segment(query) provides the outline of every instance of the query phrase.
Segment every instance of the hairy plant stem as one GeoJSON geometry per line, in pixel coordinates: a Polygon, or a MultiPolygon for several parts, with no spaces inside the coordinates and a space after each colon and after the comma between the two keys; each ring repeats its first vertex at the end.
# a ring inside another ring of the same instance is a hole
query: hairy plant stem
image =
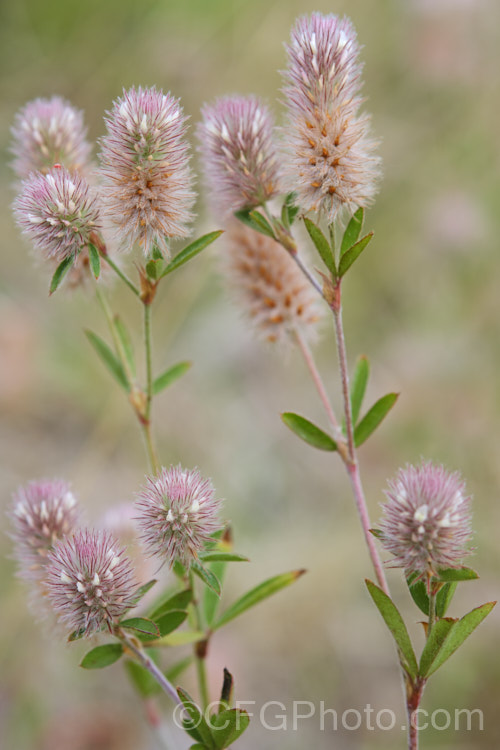
{"type": "Polygon", "coordinates": [[[123,629],[119,628],[115,634],[122,642],[134,655],[138,662],[151,674],[161,687],[166,694],[175,702],[179,704],[182,703],[174,687],[159,668],[149,656],[138,640],[126,633],[123,629]]]}
{"type": "Polygon", "coordinates": [[[426,681],[418,677],[407,695],[407,704],[406,702],[408,727],[407,726],[408,750],[418,750],[419,744],[419,730],[417,718],[418,716],[418,711],[422,697],[426,681]]]}
{"type": "Polygon", "coordinates": [[[106,253],[103,257],[104,257],[105,261],[115,273],[126,285],[139,299],[140,297],[140,291],[124,272],[120,268],[106,253]]]}
{"type": "Polygon", "coordinates": [[[140,419],[151,469],[154,474],[158,473],[159,465],[152,435],[151,420],[151,411],[153,394],[152,355],[152,337],[151,304],[144,302],[144,337],[145,353],[146,375],[146,400],[142,419],[140,419]]]}
{"type": "MultiPolygon", "coordinates": [[[[210,702],[206,670],[206,655],[208,644],[208,639],[194,644],[193,649],[197,673],[198,684],[200,696],[201,705],[205,712],[210,702]]],[[[193,573],[189,570],[188,579],[189,586],[193,592],[192,608],[193,614],[194,626],[196,630],[203,630],[201,612],[200,614],[199,605],[195,590],[194,579],[193,573]]]]}

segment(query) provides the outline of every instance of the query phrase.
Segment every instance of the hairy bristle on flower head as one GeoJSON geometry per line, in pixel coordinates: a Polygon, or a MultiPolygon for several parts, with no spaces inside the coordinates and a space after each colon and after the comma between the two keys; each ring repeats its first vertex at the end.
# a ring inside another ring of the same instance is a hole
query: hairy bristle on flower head
{"type": "Polygon", "coordinates": [[[97,202],[87,181],[76,173],[72,174],[62,166],[56,166],[45,175],[40,173],[33,173],[22,185],[21,191],[14,203],[14,213],[19,226],[43,257],[60,262],[72,256],[76,257],[81,250],[88,245],[91,233],[99,229],[99,212],[97,202]]]}
{"type": "Polygon", "coordinates": [[[139,514],[137,518],[141,531],[141,536],[149,553],[165,560],[171,565],[178,561],[187,566],[196,558],[210,539],[212,534],[222,527],[219,517],[221,502],[215,495],[215,491],[210,480],[203,478],[197,470],[186,470],[180,466],[167,468],[162,468],[157,476],[148,477],[146,486],[138,493],[136,505],[139,514]]]}
{"type": "Polygon", "coordinates": [[[239,222],[233,221],[225,234],[226,246],[223,264],[228,289],[235,302],[246,315],[259,337],[271,342],[287,343],[297,332],[310,340],[317,336],[317,324],[321,317],[321,309],[316,295],[287,251],[274,240],[255,231],[239,222]]]}
{"type": "Polygon", "coordinates": [[[348,18],[340,19],[336,16],[314,13],[309,17],[301,17],[292,30],[290,43],[287,47],[288,67],[284,74],[285,86],[283,90],[287,109],[287,125],[283,129],[283,171],[285,188],[297,194],[296,203],[305,211],[316,211],[325,216],[331,224],[340,208],[345,206],[351,214],[357,207],[365,207],[372,202],[380,175],[380,159],[375,153],[376,143],[370,135],[370,118],[360,112],[361,65],[358,58],[359,49],[354,28],[348,18]]]}
{"type": "Polygon", "coordinates": [[[394,555],[393,566],[402,568],[419,576],[436,574],[439,568],[459,567],[463,558],[470,552],[467,546],[471,536],[470,498],[466,493],[465,485],[459,473],[450,473],[442,467],[423,461],[419,467],[409,465],[399,471],[394,480],[388,482],[387,501],[383,506],[384,516],[380,524],[381,538],[383,546],[394,555]]]}
{"type": "Polygon", "coordinates": [[[45,580],[48,592],[48,599],[59,619],[69,630],[80,631],[87,637],[106,627],[111,630],[112,626],[134,603],[135,582],[131,563],[124,551],[108,532],[83,529],[58,543],[49,554],[45,580]]]}
{"type": "Polygon", "coordinates": [[[40,480],[31,482],[14,492],[12,505],[9,513],[13,527],[14,553],[19,565],[19,572],[22,577],[39,583],[44,577],[48,554],[56,542],[64,538],[74,530],[80,514],[77,503],[68,483],[62,480],[40,480]]]}
{"type": "Polygon", "coordinates": [[[62,164],[68,171],[85,173],[89,167],[91,147],[86,138],[86,129],[84,125],[82,112],[74,108],[70,103],[58,96],[48,99],[38,98],[26,104],[16,115],[14,125],[11,130],[13,138],[11,149],[14,156],[12,167],[18,177],[25,179],[33,172],[47,172],[56,164],[62,164]]]}
{"type": "Polygon", "coordinates": [[[189,225],[193,217],[191,211],[195,197],[192,187],[193,179],[189,164],[189,149],[186,137],[186,118],[177,99],[154,88],[143,88],[125,90],[123,96],[114,102],[112,111],[105,118],[108,134],[101,139],[101,173],[103,180],[102,191],[105,214],[115,228],[122,247],[129,250],[135,242],[140,244],[147,257],[155,246],[168,256],[168,238],[185,237],[190,233],[189,225]]]}
{"type": "Polygon", "coordinates": [[[265,202],[278,192],[278,168],[272,135],[273,125],[272,117],[266,105],[255,96],[229,96],[220,98],[212,105],[205,105],[202,111],[203,120],[198,126],[197,133],[201,158],[210,201],[215,213],[225,216],[238,210],[253,208],[265,202]]]}

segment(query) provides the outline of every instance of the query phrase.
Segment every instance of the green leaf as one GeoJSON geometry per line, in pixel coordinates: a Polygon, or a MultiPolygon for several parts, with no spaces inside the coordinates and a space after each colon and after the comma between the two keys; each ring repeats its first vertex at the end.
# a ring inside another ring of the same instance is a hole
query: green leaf
{"type": "Polygon", "coordinates": [[[304,417],[290,412],[286,412],[281,415],[282,420],[285,424],[290,429],[301,439],[312,446],[321,450],[330,451],[336,451],[337,445],[333,439],[326,433],[304,417]]]}
{"type": "Polygon", "coordinates": [[[212,590],[220,597],[221,593],[221,585],[215,574],[211,570],[207,568],[198,561],[194,561],[191,566],[192,571],[212,590]]]}
{"type": "Polygon", "coordinates": [[[139,602],[149,591],[157,582],[157,579],[153,579],[148,582],[140,586],[134,593],[132,597],[133,604],[128,608],[131,609],[136,606],[139,602]]]}
{"type": "Polygon", "coordinates": [[[341,244],[340,257],[342,257],[357,241],[361,232],[364,218],[364,208],[359,208],[354,214],[350,220],[345,230],[341,244]]]}
{"type": "Polygon", "coordinates": [[[210,729],[203,715],[197,705],[188,693],[181,688],[177,688],[177,692],[186,710],[189,719],[184,722],[184,727],[188,734],[196,740],[202,743],[211,750],[217,750],[217,747],[212,736],[210,729]]]}
{"type": "Polygon", "coordinates": [[[206,635],[203,631],[199,630],[196,631],[186,630],[174,631],[161,639],[161,644],[164,645],[173,647],[191,644],[205,639],[206,635]]]}
{"type": "Polygon", "coordinates": [[[152,251],[151,256],[153,260],[164,260],[164,257],[162,252],[158,246],[154,244],[152,251]]]}
{"type": "Polygon", "coordinates": [[[91,243],[88,244],[89,261],[90,267],[93,274],[96,280],[99,278],[101,265],[100,264],[100,256],[98,251],[96,247],[91,243]]]}
{"type": "Polygon", "coordinates": [[[249,725],[250,719],[246,711],[234,708],[223,711],[211,717],[210,722],[214,739],[218,750],[229,747],[242,735],[249,725]]]}
{"type": "Polygon", "coordinates": [[[406,577],[406,581],[411,595],[415,603],[423,613],[427,616],[429,615],[429,599],[425,583],[421,580],[414,580],[418,577],[416,573],[413,573],[406,577]]]}
{"type": "Polygon", "coordinates": [[[395,640],[398,647],[406,662],[405,666],[409,674],[413,677],[417,676],[418,667],[415,655],[407,629],[403,620],[398,610],[390,598],[385,592],[371,581],[366,578],[366,584],[369,592],[373,600],[395,640]]]}
{"type": "Polygon", "coordinates": [[[357,447],[364,443],[380,424],[397,401],[399,393],[389,393],[378,400],[364,416],[355,428],[354,434],[355,444],[357,447]]]}
{"type": "Polygon", "coordinates": [[[113,324],[118,337],[121,343],[127,364],[131,373],[135,376],[136,371],[133,350],[131,339],[130,335],[122,319],[119,315],[115,315],[113,319],[113,324]]]}
{"type": "Polygon", "coordinates": [[[98,669],[106,667],[114,663],[119,660],[123,653],[123,646],[119,643],[114,643],[95,647],[84,656],[80,665],[83,669],[98,669]]]}
{"type": "Polygon", "coordinates": [[[254,230],[267,236],[275,239],[275,234],[273,229],[265,217],[257,211],[240,210],[234,214],[237,219],[254,230]]]}
{"type": "Polygon", "coordinates": [[[209,551],[200,554],[200,558],[204,563],[209,562],[248,562],[249,558],[241,555],[229,552],[219,551],[209,551]]]}
{"type": "Polygon", "coordinates": [[[57,267],[53,275],[51,280],[49,292],[49,296],[53,294],[57,290],[66,274],[72,266],[74,262],[74,256],[70,256],[62,261],[57,267]]]}
{"type": "Polygon", "coordinates": [[[187,656],[169,667],[165,672],[165,676],[171,683],[176,681],[179,676],[192,664],[193,660],[193,656],[187,656]]]}
{"type": "Polygon", "coordinates": [[[131,389],[122,365],[103,339],[93,332],[87,329],[85,333],[89,341],[95,350],[101,360],[118,382],[127,392],[131,389]]]}
{"type": "MultiPolygon", "coordinates": [[[[220,602],[218,595],[211,589],[205,586],[203,598],[203,611],[206,623],[210,627],[215,619],[220,602]]],[[[209,567],[211,571],[221,583],[222,585],[227,567],[227,562],[217,562],[209,563],[209,567]]]]}
{"type": "Polygon", "coordinates": [[[372,238],[374,233],[370,231],[370,233],[357,242],[344,253],[340,259],[338,273],[339,277],[343,277],[352,265],[368,245],[372,238]]]}
{"type": "Polygon", "coordinates": [[[159,617],[156,621],[161,637],[165,637],[177,629],[186,620],[188,612],[181,610],[173,610],[159,617]]]}
{"type": "Polygon", "coordinates": [[[458,584],[457,582],[447,582],[438,593],[436,599],[436,614],[438,618],[444,617],[449,606],[452,600],[458,584]]]}
{"type": "Polygon", "coordinates": [[[419,673],[422,677],[426,677],[430,668],[435,660],[444,643],[445,640],[451,629],[457,621],[452,618],[444,618],[435,622],[435,623],[427,640],[421,655],[419,667],[419,673]]]}
{"type": "Polygon", "coordinates": [[[152,259],[147,262],[145,268],[147,276],[152,280],[156,280],[160,274],[161,271],[162,261],[158,259],[152,259]]]}
{"type": "Polygon", "coordinates": [[[77,640],[80,640],[84,636],[86,632],[86,628],[81,628],[79,629],[74,631],[68,636],[67,641],[68,643],[73,642],[77,640]]]}
{"type": "Polygon", "coordinates": [[[353,424],[355,424],[357,421],[365,393],[369,377],[370,369],[369,361],[367,357],[363,355],[358,358],[352,378],[350,394],[353,424]]]}
{"type": "Polygon", "coordinates": [[[185,610],[193,598],[193,593],[191,589],[186,589],[168,597],[166,600],[155,606],[154,610],[149,615],[151,619],[156,620],[168,612],[174,610],[185,610]]]}
{"type": "Polygon", "coordinates": [[[454,569],[455,568],[440,569],[437,571],[439,580],[446,582],[456,582],[479,579],[479,575],[472,569],[465,567],[454,569]]]}
{"type": "Polygon", "coordinates": [[[162,278],[174,271],[196,256],[223,234],[223,230],[218,230],[204,235],[190,244],[179,253],[167,264],[160,277],[162,278]]]}
{"type": "Polygon", "coordinates": [[[153,385],[153,394],[157,394],[172,384],[192,367],[192,362],[188,361],[183,361],[169,368],[154,380],[153,385]]]}
{"type": "Polygon", "coordinates": [[[237,617],[250,608],[277,592],[291,584],[304,574],[305,570],[301,569],[278,575],[268,579],[246,593],[230,606],[222,615],[211,629],[216,630],[237,617]]]}
{"type": "MultiPolygon", "coordinates": [[[[125,663],[125,667],[131,680],[139,694],[144,698],[147,698],[160,692],[161,688],[157,681],[143,666],[134,661],[126,660],[125,663]]],[[[147,652],[150,658],[156,662],[156,653],[150,648],[147,652]]]]}
{"type": "Polygon", "coordinates": [[[488,602],[474,609],[459,620],[455,621],[446,636],[440,647],[435,654],[434,659],[428,666],[426,662],[426,671],[423,676],[428,677],[432,674],[456,651],[492,610],[497,602],[488,602]]]}
{"type": "Polygon", "coordinates": [[[288,229],[292,226],[297,214],[300,209],[296,202],[297,194],[293,192],[287,195],[283,204],[281,215],[282,222],[284,226],[288,229]]]}
{"type": "Polygon", "coordinates": [[[155,638],[160,637],[160,632],[156,623],[149,619],[145,618],[136,617],[120,621],[120,626],[124,628],[136,631],[140,633],[151,635],[155,638]]]}
{"type": "Polygon", "coordinates": [[[308,218],[304,216],[304,223],[309,234],[319,254],[329,271],[336,277],[337,273],[334,256],[330,244],[319,227],[312,221],[308,218]]]}

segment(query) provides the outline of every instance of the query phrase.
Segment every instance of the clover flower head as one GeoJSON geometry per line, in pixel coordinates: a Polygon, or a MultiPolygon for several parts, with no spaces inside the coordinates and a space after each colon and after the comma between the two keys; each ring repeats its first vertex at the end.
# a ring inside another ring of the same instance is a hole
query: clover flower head
{"type": "Polygon", "coordinates": [[[108,133],[101,140],[100,154],[104,213],[114,227],[122,247],[128,249],[137,241],[147,257],[156,245],[168,257],[168,238],[187,237],[193,216],[191,211],[195,197],[192,187],[193,180],[189,164],[189,148],[186,136],[186,118],[177,99],[156,89],[156,87],[125,90],[123,96],[115,101],[105,120],[108,133]]]}
{"type": "Polygon", "coordinates": [[[366,207],[372,202],[380,175],[380,159],[375,153],[376,143],[370,135],[370,118],[360,112],[361,65],[359,61],[359,48],[354,28],[347,18],[341,19],[332,14],[313,13],[310,17],[300,17],[292,31],[290,44],[287,48],[288,66],[284,74],[285,86],[283,90],[287,109],[287,123],[283,130],[283,182],[288,191],[296,191],[296,203],[305,211],[315,211],[325,216],[330,224],[340,210],[343,206],[352,214],[358,206],[366,207]]]}
{"type": "Polygon", "coordinates": [[[46,260],[54,259],[58,263],[70,257],[76,257],[89,242],[91,233],[99,229],[99,212],[97,200],[86,180],[76,173],[72,174],[63,167],[57,165],[46,174],[34,173],[22,184],[21,191],[14,203],[14,213],[19,227],[46,260]]]}
{"type": "Polygon", "coordinates": [[[25,180],[33,171],[46,173],[56,164],[62,164],[68,171],[84,173],[89,169],[91,147],[86,138],[86,129],[84,125],[82,112],[74,108],[69,102],[58,96],[48,99],[38,98],[26,104],[17,114],[11,131],[13,139],[11,150],[14,156],[12,167],[18,177],[25,180]]]}
{"type": "Polygon", "coordinates": [[[79,631],[87,637],[105,628],[110,629],[134,603],[135,582],[131,564],[124,551],[108,532],[83,529],[57,543],[48,556],[46,580],[49,601],[62,624],[72,631],[79,631]]]}
{"type": "Polygon", "coordinates": [[[141,536],[149,553],[165,560],[171,565],[178,560],[187,567],[203,549],[213,533],[222,527],[219,516],[221,502],[215,495],[215,490],[210,480],[203,478],[197,470],[186,470],[179,466],[161,469],[157,476],[148,477],[146,485],[138,494],[136,505],[139,514],[137,518],[141,532],[141,536]]]}
{"type": "Polygon", "coordinates": [[[212,105],[205,105],[202,111],[202,120],[197,131],[200,153],[207,187],[214,212],[226,216],[240,210],[253,208],[267,201],[279,191],[278,165],[272,136],[273,120],[268,108],[261,100],[254,96],[229,96],[220,98],[212,105]]]}
{"type": "Polygon", "coordinates": [[[72,532],[77,523],[80,514],[77,502],[67,482],[58,479],[32,481],[17,490],[13,496],[13,502],[9,513],[13,527],[14,553],[19,565],[19,572],[22,577],[38,584],[45,576],[48,554],[57,542],[72,532]]]}
{"type": "Polygon", "coordinates": [[[431,576],[436,574],[439,568],[459,568],[463,558],[470,552],[467,545],[471,537],[470,497],[466,493],[465,484],[458,473],[450,473],[442,467],[427,461],[418,466],[409,465],[399,471],[395,479],[388,482],[387,501],[383,506],[384,516],[380,524],[382,545],[394,556],[392,567],[402,567],[408,572],[431,576]]]}
{"type": "Polygon", "coordinates": [[[284,344],[291,342],[297,333],[310,340],[315,340],[322,311],[316,295],[287,251],[273,239],[257,232],[239,222],[232,221],[225,235],[226,250],[223,260],[223,269],[228,290],[235,303],[244,313],[258,336],[266,341],[284,344]]]}

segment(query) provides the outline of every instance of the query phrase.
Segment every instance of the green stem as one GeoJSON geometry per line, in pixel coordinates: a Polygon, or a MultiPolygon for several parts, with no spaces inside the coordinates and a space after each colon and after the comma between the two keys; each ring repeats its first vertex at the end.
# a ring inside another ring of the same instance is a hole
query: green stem
{"type": "MultiPolygon", "coordinates": [[[[207,640],[195,643],[193,647],[197,673],[199,691],[202,708],[206,710],[210,702],[206,670],[206,652],[208,644],[207,640]]],[[[201,614],[199,609],[199,605],[195,590],[194,578],[191,570],[189,573],[189,585],[193,592],[192,609],[193,613],[194,627],[197,630],[203,630],[201,614]]]]}
{"type": "Polygon", "coordinates": [[[153,473],[157,473],[159,469],[159,465],[152,435],[151,422],[151,411],[153,394],[152,354],[151,305],[144,303],[144,336],[145,352],[146,374],[146,401],[144,411],[144,415],[141,421],[144,436],[149,459],[153,473]]]}
{"type": "Polygon", "coordinates": [[[430,584],[429,599],[429,616],[427,632],[427,639],[429,638],[436,621],[436,603],[437,593],[431,578],[430,584]]]}
{"type": "Polygon", "coordinates": [[[110,257],[107,254],[103,256],[105,261],[112,269],[116,274],[131,290],[139,299],[140,297],[140,291],[128,277],[110,257]]]}
{"type": "Polygon", "coordinates": [[[124,350],[123,345],[117,333],[112,312],[108,302],[104,293],[97,282],[96,287],[96,296],[106,318],[115,348],[125,372],[128,382],[133,386],[134,376],[129,366],[127,357],[124,350]]]}

